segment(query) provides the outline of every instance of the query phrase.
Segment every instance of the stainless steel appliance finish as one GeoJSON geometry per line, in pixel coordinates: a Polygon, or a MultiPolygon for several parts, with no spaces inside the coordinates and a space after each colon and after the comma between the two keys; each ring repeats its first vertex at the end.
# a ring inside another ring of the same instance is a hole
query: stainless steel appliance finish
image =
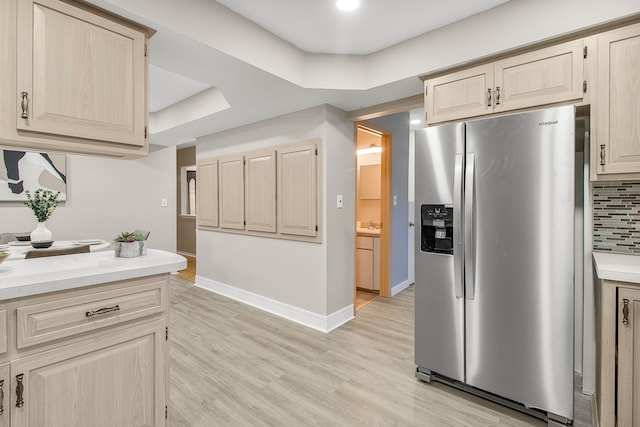
{"type": "Polygon", "coordinates": [[[573,418],[573,307],[574,107],[569,106],[430,128],[416,132],[416,218],[423,204],[452,204],[454,211],[454,254],[450,256],[422,252],[416,243],[416,362],[419,371],[481,393],[517,402],[541,417],[567,422],[573,418]]]}

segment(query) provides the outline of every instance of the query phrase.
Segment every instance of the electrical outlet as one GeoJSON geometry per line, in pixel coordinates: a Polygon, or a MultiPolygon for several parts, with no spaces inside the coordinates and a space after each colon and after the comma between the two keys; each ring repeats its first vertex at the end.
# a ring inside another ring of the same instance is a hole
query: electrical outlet
{"type": "Polygon", "coordinates": [[[161,201],[161,206],[163,207],[167,207],[168,205],[168,200],[166,198],[162,198],[161,201]]]}
{"type": "Polygon", "coordinates": [[[337,201],[336,205],[339,209],[343,208],[343,195],[337,195],[337,201]]]}

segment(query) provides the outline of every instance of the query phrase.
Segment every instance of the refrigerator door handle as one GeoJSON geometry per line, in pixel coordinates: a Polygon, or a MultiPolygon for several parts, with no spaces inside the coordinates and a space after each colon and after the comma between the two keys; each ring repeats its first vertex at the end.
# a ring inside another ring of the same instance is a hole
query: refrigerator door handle
{"type": "Polygon", "coordinates": [[[457,299],[464,299],[463,272],[464,267],[463,262],[464,257],[462,241],[462,205],[463,189],[462,185],[463,175],[463,154],[456,154],[455,158],[454,173],[453,216],[454,215],[453,231],[454,247],[453,253],[454,259],[454,272],[455,294],[457,299]]]}
{"type": "Polygon", "coordinates": [[[466,167],[465,172],[465,183],[464,232],[465,238],[464,242],[465,254],[465,282],[466,298],[472,300],[475,298],[475,231],[473,227],[474,205],[475,179],[475,153],[467,153],[466,167]]]}

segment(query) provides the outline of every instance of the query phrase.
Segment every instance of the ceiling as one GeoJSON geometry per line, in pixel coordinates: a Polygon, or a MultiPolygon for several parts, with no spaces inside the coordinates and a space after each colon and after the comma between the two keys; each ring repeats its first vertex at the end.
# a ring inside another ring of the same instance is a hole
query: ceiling
{"type": "Polygon", "coordinates": [[[540,40],[638,10],[638,1],[556,0],[361,0],[360,8],[351,12],[337,11],[334,0],[265,0],[257,2],[240,0],[86,0],[91,3],[155,29],[156,33],[149,41],[150,63],[149,99],[150,105],[150,140],[152,144],[179,147],[193,145],[198,138],[322,104],[330,104],[346,112],[420,94],[423,86],[419,76],[540,40]],[[580,7],[585,10],[585,1],[590,13],[570,13],[580,7]],[[556,13],[549,16],[548,9],[553,8],[556,13]]]}

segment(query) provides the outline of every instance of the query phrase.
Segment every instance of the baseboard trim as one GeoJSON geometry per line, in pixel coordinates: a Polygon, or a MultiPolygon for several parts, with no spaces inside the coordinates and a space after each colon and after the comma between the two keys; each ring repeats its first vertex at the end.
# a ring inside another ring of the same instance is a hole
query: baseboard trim
{"type": "Polygon", "coordinates": [[[408,280],[405,281],[399,284],[393,286],[391,290],[391,295],[392,297],[396,295],[409,287],[409,286],[413,283],[408,280]]]}
{"type": "Polygon", "coordinates": [[[307,327],[323,332],[328,333],[351,320],[354,318],[354,306],[352,304],[329,315],[325,316],[315,313],[275,300],[213,280],[196,275],[195,286],[221,295],[257,308],[292,321],[307,327]]]}

